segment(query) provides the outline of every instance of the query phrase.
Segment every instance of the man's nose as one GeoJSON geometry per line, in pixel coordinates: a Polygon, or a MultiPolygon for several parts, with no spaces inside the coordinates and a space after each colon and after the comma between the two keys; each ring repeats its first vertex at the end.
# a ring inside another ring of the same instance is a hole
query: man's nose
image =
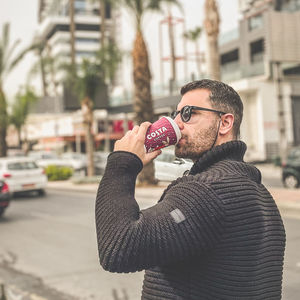
{"type": "Polygon", "coordinates": [[[175,122],[178,126],[180,130],[182,130],[184,126],[184,124],[181,118],[180,112],[175,118],[174,120],[175,122]]]}

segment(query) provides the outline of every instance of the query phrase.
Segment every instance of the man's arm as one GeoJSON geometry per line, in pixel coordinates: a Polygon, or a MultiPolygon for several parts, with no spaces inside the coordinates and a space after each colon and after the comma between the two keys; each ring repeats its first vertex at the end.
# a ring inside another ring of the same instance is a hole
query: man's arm
{"type": "Polygon", "coordinates": [[[132,272],[150,268],[154,266],[163,266],[175,261],[183,261],[188,257],[199,255],[213,248],[219,240],[224,226],[224,209],[221,202],[210,188],[196,181],[180,183],[169,189],[162,201],[156,205],[145,210],[140,210],[134,197],[135,187],[135,182],[137,175],[142,168],[142,161],[133,153],[118,151],[110,155],[105,173],[99,186],[96,203],[96,223],[98,246],[100,262],[104,269],[114,272],[132,272]]]}

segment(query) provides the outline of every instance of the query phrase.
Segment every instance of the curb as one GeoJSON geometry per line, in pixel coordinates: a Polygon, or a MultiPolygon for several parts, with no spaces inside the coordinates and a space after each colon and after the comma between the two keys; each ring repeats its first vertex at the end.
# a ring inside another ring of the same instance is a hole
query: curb
{"type": "Polygon", "coordinates": [[[7,300],[47,300],[47,299],[38,295],[34,293],[30,293],[21,289],[20,289],[14,285],[5,284],[4,282],[0,281],[1,290],[0,291],[0,297],[7,300]]]}

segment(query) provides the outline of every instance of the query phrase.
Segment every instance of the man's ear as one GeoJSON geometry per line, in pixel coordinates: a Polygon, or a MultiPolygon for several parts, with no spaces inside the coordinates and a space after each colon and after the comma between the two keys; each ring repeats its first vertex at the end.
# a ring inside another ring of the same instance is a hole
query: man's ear
{"type": "Polygon", "coordinates": [[[221,117],[221,122],[219,130],[219,133],[222,135],[226,135],[231,132],[232,132],[232,130],[234,122],[234,115],[229,113],[222,116],[221,117]]]}

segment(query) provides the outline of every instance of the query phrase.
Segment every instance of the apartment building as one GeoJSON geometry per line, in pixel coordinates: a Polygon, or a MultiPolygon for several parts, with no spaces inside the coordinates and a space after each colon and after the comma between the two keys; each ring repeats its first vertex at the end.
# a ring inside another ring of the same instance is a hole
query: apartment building
{"type": "Polygon", "coordinates": [[[278,97],[282,98],[283,105],[282,112],[285,124],[288,145],[300,145],[300,90],[299,86],[300,80],[300,0],[277,1],[269,0],[258,0],[254,1],[240,0],[240,11],[242,15],[238,28],[222,36],[220,40],[220,56],[222,80],[231,84],[241,95],[244,105],[244,118],[241,130],[242,139],[248,144],[247,159],[252,161],[269,159],[279,155],[280,123],[278,97]],[[281,69],[278,80],[276,73],[276,68],[279,64],[281,69]]]}
{"type": "MultiPolygon", "coordinates": [[[[82,122],[82,117],[80,113],[80,100],[66,88],[63,83],[67,72],[60,67],[71,62],[70,4],[70,0],[39,0],[38,5],[38,27],[36,33],[35,41],[41,43],[42,47],[39,55],[53,62],[45,66],[47,71],[42,75],[44,96],[40,100],[35,108],[35,113],[30,115],[27,126],[27,131],[28,139],[32,141],[39,141],[35,148],[46,149],[51,149],[60,145],[60,147],[71,146],[73,151],[76,143],[76,151],[84,151],[84,130],[82,122]]],[[[80,0],[74,0],[75,46],[75,61],[78,66],[83,58],[92,58],[101,45],[101,27],[103,23],[101,11],[100,1],[80,0]]],[[[98,119],[101,120],[105,119],[107,114],[105,110],[108,106],[107,88],[103,86],[96,97],[94,105],[95,113],[95,120],[94,133],[97,134],[98,130],[98,119]]],[[[117,18],[115,18],[115,11],[111,10],[110,5],[105,5],[105,35],[108,37],[113,37],[117,26],[117,18]]]]}

